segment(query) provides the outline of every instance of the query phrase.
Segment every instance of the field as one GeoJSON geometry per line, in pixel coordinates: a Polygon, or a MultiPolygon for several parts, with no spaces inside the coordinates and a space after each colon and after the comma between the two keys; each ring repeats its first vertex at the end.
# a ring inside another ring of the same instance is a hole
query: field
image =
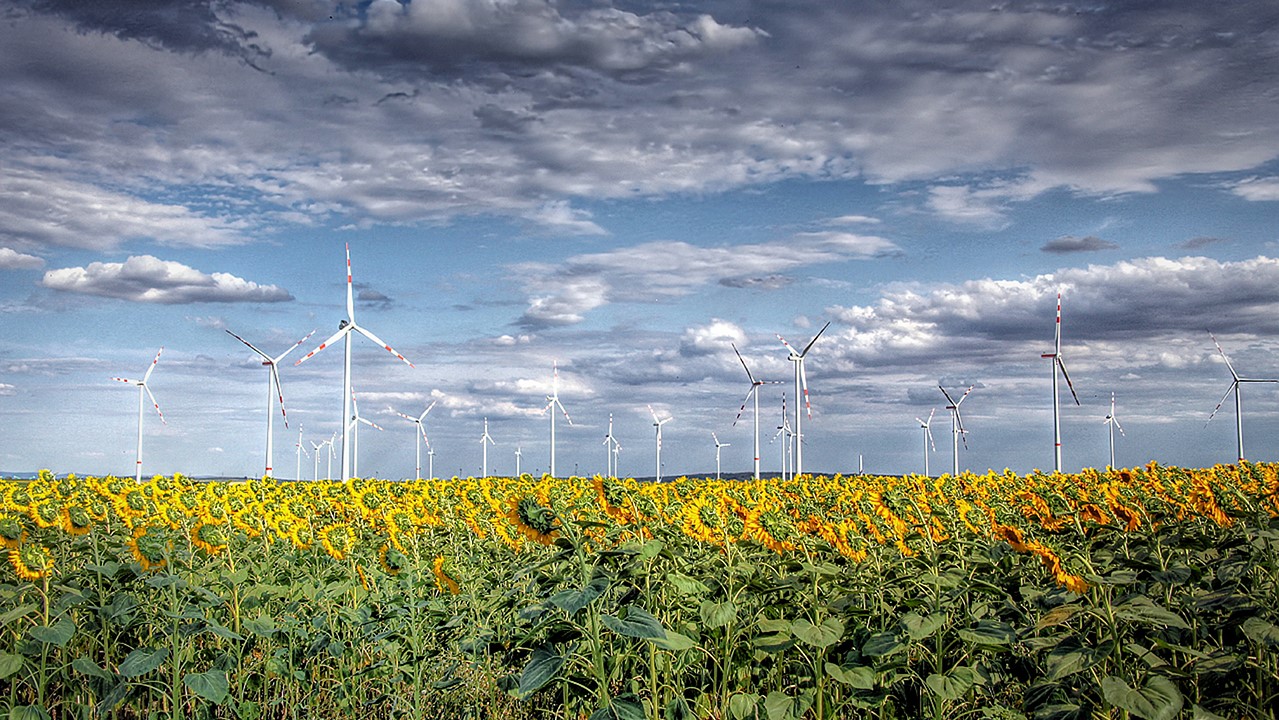
{"type": "Polygon", "coordinates": [[[1243,463],[1200,470],[1159,467],[1074,475],[840,476],[754,483],[687,479],[657,485],[601,478],[505,478],[333,483],[196,483],[180,476],[151,479],[52,477],[0,483],[0,536],[10,560],[0,572],[0,711],[12,719],[73,718],[743,718],[1274,718],[1279,701],[1279,466],[1243,463]]]}

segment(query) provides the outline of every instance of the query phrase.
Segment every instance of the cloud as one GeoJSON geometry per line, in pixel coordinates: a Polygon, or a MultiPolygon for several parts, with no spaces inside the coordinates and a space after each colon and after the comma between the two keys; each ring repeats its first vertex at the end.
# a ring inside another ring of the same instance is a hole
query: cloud
{"type": "Polygon", "coordinates": [[[827,231],[798,233],[785,242],[704,247],[677,241],[652,242],[600,253],[572,256],[560,265],[521,263],[509,267],[513,275],[526,279],[530,303],[517,324],[531,329],[574,324],[583,321],[586,313],[612,302],[654,302],[683,296],[711,283],[739,282],[741,278],[764,277],[808,265],[890,257],[900,254],[900,247],[881,237],[827,231]]]}
{"type": "Polygon", "coordinates": [[[747,339],[745,331],[734,323],[716,318],[706,325],[689,327],[685,331],[680,343],[680,354],[686,356],[724,355],[732,352],[733,345],[743,346],[747,339]]]}
{"type": "Polygon", "coordinates": [[[38,269],[43,267],[45,262],[42,258],[18,252],[8,247],[0,247],[0,270],[11,270],[38,269]]]}
{"type": "Polygon", "coordinates": [[[877,218],[870,216],[855,214],[850,214],[836,217],[825,220],[826,224],[833,225],[868,224],[878,224],[882,221],[877,218]]]}
{"type": "Polygon", "coordinates": [[[12,396],[16,395],[17,391],[16,387],[14,385],[5,383],[0,383],[0,396],[12,396]]]}
{"type": "Polygon", "coordinates": [[[749,289],[772,290],[780,289],[789,285],[793,282],[793,278],[779,274],[772,274],[765,276],[720,279],[719,283],[726,287],[749,289]]]}
{"type": "Polygon", "coordinates": [[[1117,249],[1118,245],[1095,236],[1076,237],[1067,235],[1046,242],[1040,249],[1044,252],[1054,254],[1067,254],[1117,249]]]}
{"type": "Polygon", "coordinates": [[[1230,189],[1236,195],[1250,201],[1279,201],[1279,177],[1271,176],[1267,177],[1250,177],[1233,184],[1230,189]]]}
{"type": "Polygon", "coordinates": [[[294,298],[285,290],[275,285],[262,285],[224,273],[207,274],[173,261],[164,261],[149,255],[129,257],[124,263],[93,262],[86,267],[63,268],[47,271],[40,285],[54,290],[147,303],[180,304],[203,302],[287,302],[294,298]]]}
{"type": "Polygon", "coordinates": [[[1202,236],[1198,236],[1179,243],[1177,243],[1175,247],[1188,250],[1195,250],[1217,244],[1229,243],[1225,238],[1202,236]]]}
{"type": "Polygon", "coordinates": [[[591,214],[587,211],[573,209],[567,201],[557,201],[544,204],[535,211],[528,215],[529,219],[549,231],[573,235],[609,235],[606,230],[591,220],[591,214]]]}
{"type": "Polygon", "coordinates": [[[186,319],[200,327],[219,330],[225,330],[228,326],[225,318],[218,316],[187,316],[186,319]]]}

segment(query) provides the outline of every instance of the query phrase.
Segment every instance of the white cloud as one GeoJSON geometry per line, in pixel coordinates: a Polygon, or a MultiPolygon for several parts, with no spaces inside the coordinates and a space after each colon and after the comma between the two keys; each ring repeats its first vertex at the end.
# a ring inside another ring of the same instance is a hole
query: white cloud
{"type": "Polygon", "coordinates": [[[1253,177],[1245,179],[1233,184],[1230,189],[1235,194],[1249,201],[1279,201],[1279,177],[1269,176],[1271,177],[1253,177]]]}
{"type": "Polygon", "coordinates": [[[16,395],[17,390],[15,386],[11,384],[4,383],[0,383],[0,396],[12,396],[16,395]]]}
{"type": "Polygon", "coordinates": [[[742,328],[731,322],[715,318],[709,324],[690,327],[686,329],[681,340],[680,353],[687,356],[697,356],[714,354],[725,355],[732,353],[733,344],[740,347],[746,343],[747,335],[742,328]]]}
{"type": "Polygon", "coordinates": [[[0,270],[9,270],[38,269],[44,266],[45,262],[42,258],[18,252],[8,247],[0,247],[0,270]]]}
{"type": "Polygon", "coordinates": [[[294,299],[287,291],[275,285],[262,285],[225,273],[207,274],[177,262],[161,260],[148,255],[127,258],[123,263],[94,262],[85,267],[64,268],[47,271],[41,283],[45,287],[55,290],[148,303],[177,304],[200,302],[280,302],[294,299]]]}
{"type": "Polygon", "coordinates": [[[568,201],[557,201],[544,204],[535,211],[529,214],[529,219],[548,230],[556,232],[574,235],[608,235],[607,231],[591,220],[591,213],[585,211],[572,208],[568,201]]]}

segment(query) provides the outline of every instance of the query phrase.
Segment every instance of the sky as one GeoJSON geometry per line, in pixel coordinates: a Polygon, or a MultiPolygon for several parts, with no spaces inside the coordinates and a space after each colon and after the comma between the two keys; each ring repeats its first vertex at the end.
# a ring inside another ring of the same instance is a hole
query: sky
{"type": "MultiPolygon", "coordinates": [[[[558,472],[603,473],[610,414],[623,476],[655,475],[653,411],[672,420],[663,426],[663,476],[714,473],[716,435],[725,473],[752,469],[752,408],[737,416],[750,385],[734,346],[761,380],[762,469],[781,468],[781,401],[794,410],[793,366],[778,336],[801,348],[829,321],[805,361],[813,417],[803,419],[805,471],[922,472],[926,451],[921,419],[934,410],[932,472],[951,468],[951,423],[939,385],[964,392],[961,469],[1053,469],[1052,352],[1057,293],[1063,294],[1061,354],[1080,404],[1062,384],[1063,470],[1107,466],[1111,393],[1125,434],[1116,438],[1117,464],[1205,466],[1236,459],[1233,400],[1208,419],[1232,381],[1210,331],[1243,377],[1279,378],[1279,6],[1270,2],[636,2],[524,0],[325,2],[321,0],[3,0],[0,24],[0,471],[132,475],[138,392],[111,377],[139,378],[163,346],[150,385],[167,425],[148,407],[143,417],[144,473],[259,476],[264,465],[267,370],[227,330],[276,355],[316,331],[279,366],[289,428],[276,413],[275,475],[297,475],[299,431],[307,452],[342,426],[342,347],[331,347],[294,366],[345,319],[345,248],[349,243],[358,321],[412,362],[413,368],[361,337],[353,345],[353,382],[362,415],[384,428],[360,433],[361,475],[413,477],[416,426],[402,419],[436,403],[426,420],[437,476],[479,474],[484,418],[492,438],[490,473],[537,472],[550,468],[546,397],[559,373],[558,472]]],[[[1279,383],[1242,386],[1246,456],[1279,462],[1279,383]]]]}

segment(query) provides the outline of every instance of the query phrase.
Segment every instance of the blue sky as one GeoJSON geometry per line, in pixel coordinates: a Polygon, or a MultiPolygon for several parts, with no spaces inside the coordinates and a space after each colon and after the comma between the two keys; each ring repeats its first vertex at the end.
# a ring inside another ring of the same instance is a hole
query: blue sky
{"type": "MultiPolygon", "coordinates": [[[[15,0],[0,25],[0,358],[0,470],[132,474],[137,392],[108,378],[140,376],[160,345],[166,348],[150,384],[169,424],[144,416],[146,472],[246,475],[262,470],[266,372],[224,329],[276,353],[317,329],[297,357],[334,331],[343,315],[344,244],[351,244],[359,320],[415,363],[411,369],[367,341],[356,343],[354,381],[362,413],[386,429],[361,433],[361,470],[387,478],[413,474],[413,426],[400,418],[438,402],[427,421],[439,475],[478,473],[483,418],[491,423],[490,471],[512,473],[517,445],[529,472],[548,468],[546,401],[554,361],[574,426],[558,428],[559,471],[602,472],[607,418],[613,413],[624,475],[653,475],[652,407],[676,419],[664,427],[663,475],[713,472],[715,431],[727,472],[750,469],[750,411],[732,426],[748,385],[731,345],[772,385],[763,388],[764,471],[777,470],[781,392],[794,396],[781,335],[798,344],[832,322],[807,359],[814,416],[804,422],[806,470],[922,471],[920,417],[936,407],[934,471],[950,467],[948,427],[937,385],[976,387],[963,406],[969,437],[960,465],[971,470],[1052,468],[1050,351],[1056,292],[1064,293],[1063,355],[1082,404],[1063,404],[1064,469],[1106,465],[1110,392],[1126,433],[1118,442],[1119,464],[1209,465],[1234,459],[1233,406],[1204,425],[1231,379],[1207,333],[1213,330],[1242,375],[1279,378],[1279,110],[1279,9],[1268,3],[947,4],[552,2],[537,0],[334,3],[305,0],[132,3],[15,0]]],[[[276,475],[292,477],[298,426],[308,447],[340,427],[341,347],[281,371],[290,429],[276,421],[276,475]]],[[[1252,460],[1279,460],[1279,385],[1245,386],[1245,449],[1252,460]]]]}

